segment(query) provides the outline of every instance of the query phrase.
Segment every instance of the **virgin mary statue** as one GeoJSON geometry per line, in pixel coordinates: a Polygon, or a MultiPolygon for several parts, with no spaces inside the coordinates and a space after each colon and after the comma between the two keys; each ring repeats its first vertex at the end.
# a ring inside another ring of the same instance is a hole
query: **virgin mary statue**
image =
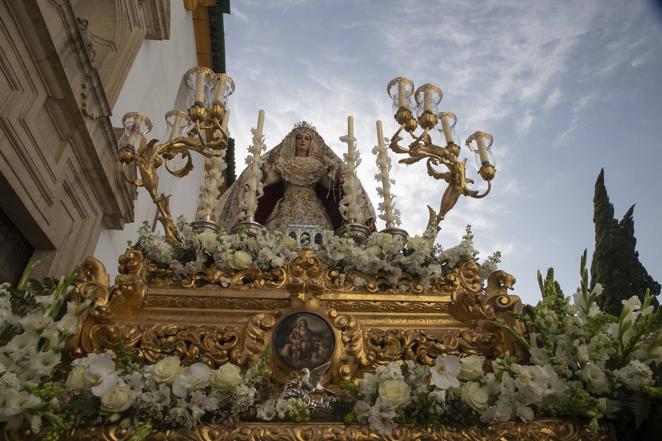
{"type": "MultiPolygon", "coordinates": [[[[339,203],[342,198],[342,161],[325,143],[313,126],[303,122],[297,124],[281,143],[263,155],[263,166],[261,172],[264,191],[258,201],[254,220],[272,230],[286,231],[289,225],[311,225],[330,230],[339,228],[344,223],[339,210],[339,203]]],[[[231,187],[227,190],[219,201],[219,218],[226,231],[230,231],[236,223],[247,220],[242,209],[242,200],[246,193],[248,174],[246,169],[231,187]]],[[[373,207],[364,189],[360,186],[359,202],[361,219],[356,220],[374,230],[375,215],[373,207]]]]}

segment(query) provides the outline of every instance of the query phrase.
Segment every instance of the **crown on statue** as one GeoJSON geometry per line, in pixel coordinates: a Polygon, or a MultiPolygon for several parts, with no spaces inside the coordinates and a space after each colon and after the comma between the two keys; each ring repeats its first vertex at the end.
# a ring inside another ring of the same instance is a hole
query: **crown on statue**
{"type": "Polygon", "coordinates": [[[301,121],[294,124],[294,129],[298,129],[303,128],[309,129],[317,133],[317,131],[315,127],[311,124],[305,121],[301,121]]]}

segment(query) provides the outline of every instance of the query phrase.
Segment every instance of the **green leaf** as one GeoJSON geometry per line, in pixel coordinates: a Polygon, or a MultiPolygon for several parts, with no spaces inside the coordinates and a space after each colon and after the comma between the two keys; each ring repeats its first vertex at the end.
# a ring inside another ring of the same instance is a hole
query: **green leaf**
{"type": "Polygon", "coordinates": [[[631,410],[633,415],[635,419],[635,427],[638,429],[649,414],[650,410],[650,399],[647,394],[641,393],[633,393],[629,398],[626,403],[627,407],[631,410]]]}
{"type": "Polygon", "coordinates": [[[18,290],[23,290],[26,288],[30,273],[32,272],[35,267],[42,263],[43,258],[38,258],[33,261],[28,263],[17,285],[18,290]]]}
{"type": "Polygon", "coordinates": [[[662,386],[655,387],[653,386],[643,386],[643,391],[650,396],[656,398],[662,398],[662,386]]]}

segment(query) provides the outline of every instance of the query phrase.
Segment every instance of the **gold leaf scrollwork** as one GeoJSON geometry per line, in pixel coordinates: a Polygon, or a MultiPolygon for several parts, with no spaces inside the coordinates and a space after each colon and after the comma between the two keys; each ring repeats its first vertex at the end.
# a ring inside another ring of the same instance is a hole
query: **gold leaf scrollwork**
{"type": "Polygon", "coordinates": [[[457,355],[464,354],[486,354],[494,343],[490,334],[478,331],[470,331],[444,330],[436,331],[391,329],[386,330],[380,329],[371,329],[365,332],[365,350],[367,357],[371,362],[371,368],[393,361],[409,360],[428,365],[433,365],[436,357],[440,355],[449,354],[457,355]]]}
{"type": "Polygon", "coordinates": [[[487,356],[496,356],[507,352],[520,358],[524,355],[524,351],[509,332],[502,326],[497,325],[497,321],[502,321],[513,329],[521,333],[524,333],[524,326],[514,315],[522,313],[522,305],[519,297],[506,293],[515,283],[514,277],[502,271],[495,271],[488,278],[486,294],[465,290],[457,292],[450,312],[471,328],[463,332],[464,339],[470,346],[482,348],[481,352],[487,356]]]}
{"type": "Polygon", "coordinates": [[[232,351],[231,356],[232,362],[240,366],[246,366],[257,361],[261,352],[263,351],[267,343],[268,334],[275,325],[276,321],[276,316],[272,314],[260,313],[250,318],[243,331],[243,339],[242,346],[232,351]]]}
{"type": "MultiPolygon", "coordinates": [[[[525,423],[517,421],[512,421],[485,426],[475,426],[464,428],[450,426],[438,427],[410,427],[400,426],[394,429],[390,436],[383,436],[373,431],[366,425],[346,425],[335,422],[313,423],[283,423],[245,422],[233,427],[207,425],[198,427],[189,432],[168,431],[154,432],[148,436],[147,441],[246,441],[267,440],[290,441],[417,441],[464,441],[468,440],[485,441],[517,440],[526,441],[613,441],[617,439],[613,425],[608,423],[601,424],[595,433],[589,432],[585,423],[554,419],[540,419],[525,423]]],[[[125,441],[133,434],[133,430],[115,425],[107,425],[82,428],[74,431],[66,438],[75,441],[125,441]]],[[[26,431],[7,432],[7,441],[36,440],[38,436],[32,436],[26,431]]]]}
{"type": "Polygon", "coordinates": [[[153,263],[148,263],[145,268],[145,278],[150,287],[176,287],[178,279],[173,269],[169,268],[163,268],[153,263]]]}
{"type": "Polygon", "coordinates": [[[94,291],[95,300],[86,314],[79,319],[78,334],[72,344],[72,351],[74,355],[81,355],[87,352],[96,352],[108,348],[114,348],[124,340],[116,317],[128,318],[136,314],[142,305],[146,293],[145,272],[149,262],[145,260],[139,251],[130,249],[119,258],[120,272],[116,279],[116,283],[109,291],[108,284],[108,276],[102,264],[96,259],[91,257],[87,258],[81,268],[81,275],[84,280],[76,287],[77,293],[84,298],[94,291]]]}
{"type": "Polygon", "coordinates": [[[423,293],[424,289],[423,285],[418,282],[408,274],[403,274],[395,278],[395,279],[386,274],[379,274],[374,276],[358,271],[353,271],[348,274],[344,274],[335,269],[331,269],[326,272],[324,284],[327,290],[334,292],[350,292],[355,291],[373,293],[401,293],[405,292],[413,294],[423,293]],[[361,279],[363,283],[356,283],[361,279]]]}
{"type": "Polygon", "coordinates": [[[469,259],[461,264],[455,271],[461,287],[468,291],[476,293],[480,292],[482,287],[480,276],[480,270],[478,265],[474,259],[469,259]]]}
{"type": "Polygon", "coordinates": [[[81,281],[76,287],[77,297],[83,300],[93,298],[92,304],[88,310],[78,321],[76,336],[68,342],[68,349],[73,356],[82,356],[86,352],[98,350],[106,344],[112,344],[117,338],[119,332],[113,319],[110,308],[109,276],[103,264],[97,259],[93,257],[87,257],[81,266],[79,274],[81,281]]]}
{"type": "Polygon", "coordinates": [[[304,302],[308,300],[308,295],[318,296],[324,292],[325,288],[323,280],[323,274],[326,267],[317,257],[314,250],[301,250],[299,256],[287,265],[287,270],[289,274],[285,287],[291,295],[295,296],[304,302]]]}
{"type": "Polygon", "coordinates": [[[221,286],[220,282],[223,278],[229,280],[234,275],[234,271],[229,269],[220,269],[214,264],[204,268],[200,271],[190,276],[184,277],[180,285],[185,288],[193,288],[210,284],[221,286]]]}
{"type": "Polygon", "coordinates": [[[117,276],[116,281],[111,293],[111,308],[114,315],[120,315],[125,318],[133,316],[140,308],[145,297],[147,286],[145,279],[145,274],[147,267],[150,262],[144,258],[141,252],[137,250],[129,249],[119,259],[119,264],[120,274],[117,276]]]}
{"type": "Polygon", "coordinates": [[[283,267],[279,267],[269,271],[263,271],[251,269],[238,272],[231,277],[230,288],[249,289],[279,289],[283,287],[287,279],[287,274],[283,267]]]}
{"type": "Polygon", "coordinates": [[[358,369],[370,365],[371,361],[366,354],[364,348],[364,334],[359,321],[347,314],[340,314],[334,310],[329,310],[327,313],[332,322],[333,326],[340,331],[343,352],[339,361],[334,368],[333,378],[339,382],[343,380],[348,380],[352,378],[358,369]]]}
{"type": "Polygon", "coordinates": [[[139,357],[151,363],[155,362],[166,356],[175,355],[182,360],[190,362],[199,360],[211,365],[219,365],[228,361],[230,352],[236,348],[241,338],[241,327],[208,326],[161,324],[134,325],[128,329],[125,341],[126,348],[134,353],[139,357]]]}

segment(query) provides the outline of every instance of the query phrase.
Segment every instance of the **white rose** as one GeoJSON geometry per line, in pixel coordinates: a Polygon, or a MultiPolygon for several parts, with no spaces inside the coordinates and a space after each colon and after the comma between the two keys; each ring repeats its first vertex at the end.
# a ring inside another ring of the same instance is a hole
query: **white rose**
{"type": "Polygon", "coordinates": [[[101,411],[111,413],[119,413],[125,411],[133,404],[134,398],[134,394],[132,390],[128,385],[122,384],[116,384],[105,391],[100,400],[101,402],[101,411]]]}
{"type": "Polygon", "coordinates": [[[381,248],[378,246],[375,245],[368,247],[366,250],[367,253],[378,258],[381,253],[381,248]]]}
{"type": "Polygon", "coordinates": [[[385,233],[381,233],[377,235],[377,242],[382,248],[390,243],[393,237],[391,234],[385,233]]]}
{"type": "Polygon", "coordinates": [[[483,368],[484,358],[480,356],[476,355],[471,355],[460,359],[461,369],[460,373],[458,377],[463,380],[476,380],[483,375],[483,368]]]}
{"type": "Polygon", "coordinates": [[[392,409],[396,409],[405,405],[410,401],[410,388],[403,380],[386,380],[379,385],[378,393],[381,399],[389,405],[392,409]]]}
{"type": "Polygon", "coordinates": [[[217,243],[217,235],[215,232],[207,230],[207,231],[200,233],[197,237],[198,242],[201,248],[204,250],[212,252],[215,250],[217,243]]]}
{"type": "Polygon", "coordinates": [[[69,389],[78,391],[82,391],[86,389],[90,386],[87,376],[87,368],[83,366],[79,365],[73,367],[68,376],[65,385],[69,389]]]}
{"type": "Polygon", "coordinates": [[[296,240],[293,238],[288,236],[284,236],[282,239],[282,246],[289,250],[292,250],[296,248],[298,244],[296,240]]]}
{"type": "Polygon", "coordinates": [[[250,254],[244,251],[240,250],[234,253],[231,260],[230,265],[232,268],[238,270],[245,269],[251,266],[252,262],[252,258],[250,254]]]}
{"type": "Polygon", "coordinates": [[[231,392],[242,382],[241,371],[239,367],[231,363],[226,363],[216,370],[211,372],[209,379],[210,384],[215,388],[221,391],[227,392],[231,392]]]}
{"type": "Polygon", "coordinates": [[[468,406],[477,411],[485,410],[488,407],[489,393],[476,382],[468,382],[463,385],[460,390],[460,397],[468,406]]]}
{"type": "Polygon", "coordinates": [[[161,360],[154,365],[153,370],[153,375],[155,379],[158,383],[164,383],[171,384],[180,373],[181,373],[182,369],[179,358],[175,356],[170,356],[161,360]]]}

